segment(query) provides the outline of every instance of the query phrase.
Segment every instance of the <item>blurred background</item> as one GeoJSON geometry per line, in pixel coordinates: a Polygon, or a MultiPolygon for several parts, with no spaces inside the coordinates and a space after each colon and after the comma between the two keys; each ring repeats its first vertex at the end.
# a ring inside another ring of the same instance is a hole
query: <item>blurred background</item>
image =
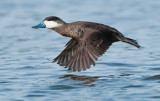
{"type": "Polygon", "coordinates": [[[0,29],[0,97],[1,101],[61,101],[129,101],[160,101],[160,95],[160,40],[160,0],[83,0],[10,0],[1,0],[0,5],[0,20],[1,24],[0,29]],[[69,71],[65,68],[61,67],[55,63],[51,63],[53,58],[55,58],[63,49],[69,38],[64,37],[51,30],[41,29],[36,30],[31,28],[32,26],[40,23],[44,18],[50,16],[57,16],[67,22],[82,21],[90,21],[105,24],[116,28],[126,36],[137,40],[142,47],[141,50],[122,42],[114,43],[104,55],[100,57],[95,67],[93,67],[86,71],[82,72],[75,72],[69,71]]]}

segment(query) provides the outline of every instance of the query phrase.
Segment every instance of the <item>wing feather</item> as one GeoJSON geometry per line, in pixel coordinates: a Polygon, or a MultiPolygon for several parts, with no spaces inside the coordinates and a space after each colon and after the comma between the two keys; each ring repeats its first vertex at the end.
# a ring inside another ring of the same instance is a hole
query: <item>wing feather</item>
{"type": "Polygon", "coordinates": [[[104,33],[96,32],[92,32],[87,38],[83,40],[77,40],[72,38],[66,45],[66,48],[55,58],[53,62],[59,61],[57,62],[60,66],[64,66],[70,70],[76,71],[80,71],[88,69],[92,66],[91,65],[95,66],[95,61],[97,61],[99,56],[100,56],[105,53],[105,52],[114,41],[109,38],[107,34],[106,37],[104,33]]]}

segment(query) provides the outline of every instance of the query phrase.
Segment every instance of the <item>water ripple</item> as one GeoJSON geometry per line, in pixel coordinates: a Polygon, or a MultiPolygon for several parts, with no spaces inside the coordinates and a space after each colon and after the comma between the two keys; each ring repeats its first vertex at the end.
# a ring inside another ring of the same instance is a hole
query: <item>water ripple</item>
{"type": "Polygon", "coordinates": [[[47,89],[52,90],[65,90],[63,89],[67,90],[71,89],[75,89],[75,87],[66,85],[54,85],[52,86],[51,86],[47,89]]]}
{"type": "Polygon", "coordinates": [[[150,76],[143,79],[145,80],[160,80],[160,75],[153,75],[155,76],[150,76]]]}
{"type": "Polygon", "coordinates": [[[159,101],[160,97],[160,52],[159,54],[160,47],[159,42],[160,44],[160,27],[160,17],[158,17],[160,13],[160,0],[117,0],[116,2],[112,0],[57,0],[1,0],[0,5],[0,20],[1,18],[0,35],[0,100],[3,101],[86,101],[131,101],[159,101]],[[102,23],[108,25],[117,29],[124,34],[124,36],[131,38],[136,39],[142,48],[138,49],[122,42],[114,43],[104,55],[99,58],[95,67],[93,66],[86,71],[80,72],[73,72],[63,68],[55,63],[51,63],[53,58],[55,58],[63,49],[69,38],[61,36],[54,31],[42,29],[35,30],[30,27],[41,22],[46,16],[58,16],[67,22],[80,21],[90,21],[102,23]]]}

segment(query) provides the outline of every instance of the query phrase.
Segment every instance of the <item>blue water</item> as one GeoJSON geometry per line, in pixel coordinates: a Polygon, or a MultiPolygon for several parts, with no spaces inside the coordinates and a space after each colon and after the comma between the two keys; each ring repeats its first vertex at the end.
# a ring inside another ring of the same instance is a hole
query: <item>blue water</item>
{"type": "Polygon", "coordinates": [[[160,0],[85,0],[1,0],[0,5],[0,80],[0,101],[160,101],[160,26],[160,0]],[[116,28],[126,36],[137,40],[142,47],[140,50],[130,45],[120,42],[114,43],[106,53],[102,56],[99,59],[96,66],[84,72],[75,72],[69,71],[65,68],[61,67],[55,63],[51,63],[53,58],[57,56],[64,48],[64,46],[69,39],[62,36],[51,30],[43,29],[36,30],[31,28],[31,26],[38,24],[47,16],[58,16],[67,22],[80,21],[91,21],[106,24],[116,28]]]}

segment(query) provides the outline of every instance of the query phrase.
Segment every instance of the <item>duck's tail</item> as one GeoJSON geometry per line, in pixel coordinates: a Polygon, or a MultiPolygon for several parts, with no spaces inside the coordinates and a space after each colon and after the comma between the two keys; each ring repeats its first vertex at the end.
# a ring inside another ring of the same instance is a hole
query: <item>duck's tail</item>
{"type": "Polygon", "coordinates": [[[121,40],[121,41],[132,45],[138,48],[140,48],[141,47],[136,40],[125,37],[124,36],[121,40]]]}

